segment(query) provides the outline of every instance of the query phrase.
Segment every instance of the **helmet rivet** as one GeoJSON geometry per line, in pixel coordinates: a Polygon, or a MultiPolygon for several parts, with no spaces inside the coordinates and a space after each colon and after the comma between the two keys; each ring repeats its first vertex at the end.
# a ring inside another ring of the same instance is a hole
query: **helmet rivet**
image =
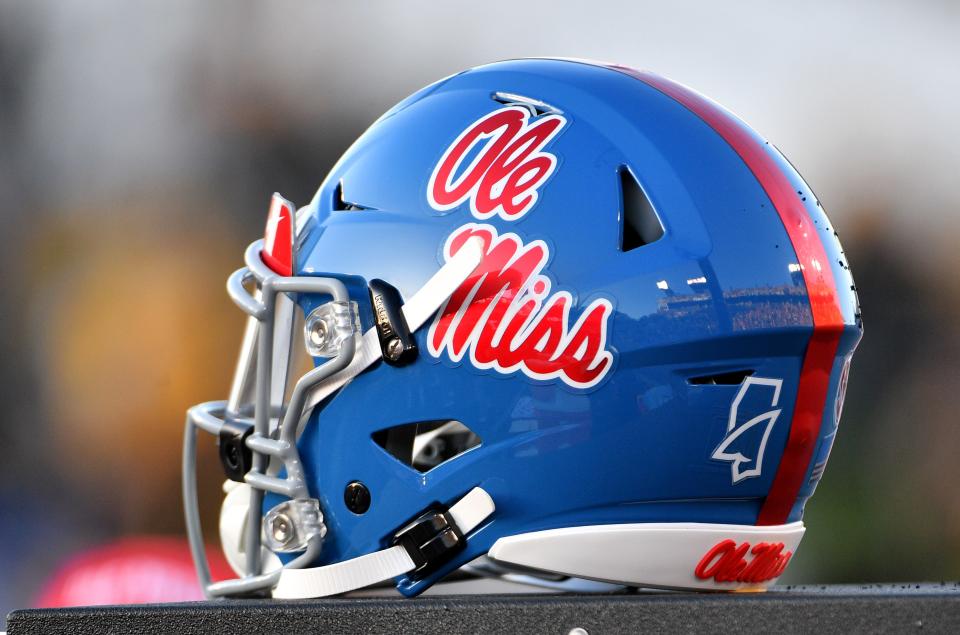
{"type": "Polygon", "coordinates": [[[359,515],[364,513],[369,509],[371,501],[371,496],[369,491],[365,485],[358,481],[353,481],[347,485],[344,494],[344,501],[348,509],[352,512],[359,515]]]}
{"type": "Polygon", "coordinates": [[[387,344],[387,354],[390,359],[395,361],[398,360],[404,351],[403,344],[399,338],[394,338],[387,344]]]}
{"type": "Polygon", "coordinates": [[[291,519],[285,514],[279,513],[272,519],[271,526],[271,532],[274,539],[281,544],[287,544],[293,537],[293,528],[291,519]]]}

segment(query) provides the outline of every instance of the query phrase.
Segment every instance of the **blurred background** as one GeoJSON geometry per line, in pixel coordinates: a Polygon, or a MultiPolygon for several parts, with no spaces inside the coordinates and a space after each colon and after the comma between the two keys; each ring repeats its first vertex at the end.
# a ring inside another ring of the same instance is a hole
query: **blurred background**
{"type": "MultiPolygon", "coordinates": [[[[419,87],[466,67],[503,58],[545,55],[594,58],[653,70],[696,88],[730,108],[778,146],[802,172],[835,222],[855,271],[867,331],[854,362],[841,432],[823,483],[807,509],[808,536],[783,582],[858,582],[956,579],[960,573],[960,276],[960,185],[960,5],[949,0],[785,3],[750,2],[430,3],[336,3],[311,0],[187,2],[0,0],[0,267],[0,382],[5,410],[0,430],[0,616],[13,608],[64,601],[63,572],[138,535],[168,546],[183,534],[179,474],[183,413],[192,403],[226,396],[244,320],[227,298],[223,283],[262,228],[272,191],[303,205],[347,145],[384,110],[419,87]]],[[[219,466],[209,445],[203,485],[215,515],[219,466]]],[[[183,581],[182,596],[197,592],[183,581]]]]}

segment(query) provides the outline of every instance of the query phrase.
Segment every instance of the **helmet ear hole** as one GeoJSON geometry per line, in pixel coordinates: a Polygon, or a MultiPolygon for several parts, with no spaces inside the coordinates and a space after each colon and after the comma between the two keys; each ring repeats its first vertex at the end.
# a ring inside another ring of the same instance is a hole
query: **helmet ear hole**
{"type": "Polygon", "coordinates": [[[652,243],[660,239],[664,234],[664,228],[649,198],[629,168],[623,166],[619,171],[621,194],[621,208],[620,212],[621,230],[621,251],[629,251],[652,243]]]}
{"type": "Polygon", "coordinates": [[[457,457],[468,450],[480,445],[481,438],[461,422],[453,420],[435,420],[400,425],[375,432],[372,436],[373,441],[392,456],[406,465],[422,473],[426,472],[457,457]]]}

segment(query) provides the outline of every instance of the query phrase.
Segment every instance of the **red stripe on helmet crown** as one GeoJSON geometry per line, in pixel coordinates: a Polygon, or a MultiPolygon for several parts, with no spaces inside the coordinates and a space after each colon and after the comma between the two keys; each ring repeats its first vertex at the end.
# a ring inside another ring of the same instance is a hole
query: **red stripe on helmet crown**
{"type": "Polygon", "coordinates": [[[770,155],[763,140],[741,120],[715,102],[684,86],[652,73],[615,65],[609,67],[640,80],[677,101],[698,116],[723,138],[741,158],[754,175],[772,202],[783,223],[798,259],[810,302],[814,329],[803,360],[796,402],[788,440],[770,490],[758,516],[757,525],[773,525],[785,523],[796,501],[819,436],[829,385],[829,380],[844,324],[836,286],[828,258],[813,221],[799,195],[776,160],[770,155]]]}

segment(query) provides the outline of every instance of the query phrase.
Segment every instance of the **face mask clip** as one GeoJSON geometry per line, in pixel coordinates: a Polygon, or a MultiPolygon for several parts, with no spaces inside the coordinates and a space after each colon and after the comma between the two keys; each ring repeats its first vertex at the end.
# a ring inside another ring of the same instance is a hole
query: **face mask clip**
{"type": "Polygon", "coordinates": [[[253,461],[253,452],[247,445],[247,440],[254,430],[254,425],[249,422],[243,422],[227,417],[224,422],[219,432],[218,447],[220,460],[226,477],[232,481],[243,482],[245,474],[251,469],[253,461]]]}
{"type": "Polygon", "coordinates": [[[403,314],[403,301],[398,290],[383,280],[373,279],[368,284],[375,325],[384,361],[388,364],[395,366],[407,365],[417,358],[418,350],[415,339],[403,314]]]}

